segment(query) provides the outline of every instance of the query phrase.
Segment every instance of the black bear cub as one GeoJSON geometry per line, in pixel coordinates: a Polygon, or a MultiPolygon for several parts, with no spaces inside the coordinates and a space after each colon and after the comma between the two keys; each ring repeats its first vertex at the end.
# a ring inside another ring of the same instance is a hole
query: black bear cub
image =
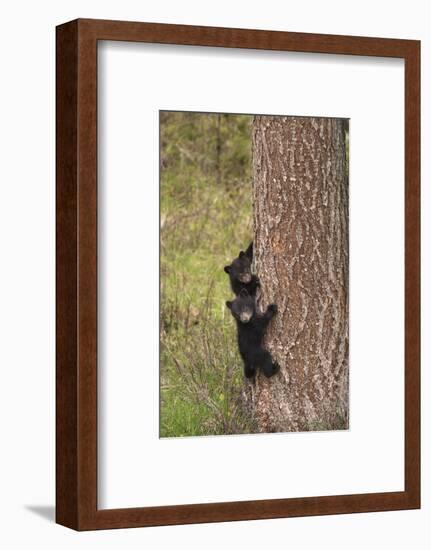
{"type": "Polygon", "coordinates": [[[259,314],[256,310],[254,297],[249,294],[246,289],[242,289],[237,297],[232,301],[227,301],[226,303],[237,323],[237,331],[239,350],[244,363],[244,372],[246,377],[250,378],[254,376],[258,368],[262,370],[266,377],[270,377],[277,373],[279,369],[279,365],[273,360],[271,355],[267,350],[262,347],[262,341],[267,326],[277,311],[277,306],[274,304],[269,305],[265,313],[259,314]]]}
{"type": "Polygon", "coordinates": [[[245,252],[241,250],[238,257],[229,265],[224,267],[224,271],[229,275],[231,287],[235,295],[240,295],[241,290],[245,289],[252,296],[256,294],[256,290],[259,285],[258,278],[251,272],[251,268],[253,257],[253,241],[246,250],[245,252]]]}

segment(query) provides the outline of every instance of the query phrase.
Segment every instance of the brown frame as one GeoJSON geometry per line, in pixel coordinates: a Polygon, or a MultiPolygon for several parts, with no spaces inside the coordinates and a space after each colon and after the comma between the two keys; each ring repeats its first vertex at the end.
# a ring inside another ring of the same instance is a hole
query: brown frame
{"type": "Polygon", "coordinates": [[[56,237],[57,273],[56,439],[56,522],[77,530],[101,529],[303,516],[420,508],[420,160],[420,41],[343,36],[145,23],[79,19],[57,27],[57,116],[57,193],[56,197],[57,231],[56,237]],[[405,64],[405,491],[399,492],[315,497],[118,509],[97,510],[97,40],[109,40],[287,51],[404,58],[405,64]]]}

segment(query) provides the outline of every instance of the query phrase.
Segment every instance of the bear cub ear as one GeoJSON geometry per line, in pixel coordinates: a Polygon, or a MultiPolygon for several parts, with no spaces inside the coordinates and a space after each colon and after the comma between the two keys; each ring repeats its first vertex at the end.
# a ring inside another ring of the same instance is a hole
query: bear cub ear
{"type": "Polygon", "coordinates": [[[226,301],[226,305],[230,310],[232,307],[232,301],[226,301]]]}
{"type": "Polygon", "coordinates": [[[248,290],[246,288],[242,288],[239,295],[243,297],[248,297],[249,295],[248,290]]]}
{"type": "Polygon", "coordinates": [[[224,267],[224,271],[229,274],[231,269],[231,267],[232,266],[228,265],[224,267]]]}
{"type": "Polygon", "coordinates": [[[245,252],[245,254],[252,262],[253,256],[253,240],[248,247],[245,252]]]}
{"type": "Polygon", "coordinates": [[[246,255],[244,251],[241,250],[239,253],[239,258],[241,258],[245,256],[246,255]]]}

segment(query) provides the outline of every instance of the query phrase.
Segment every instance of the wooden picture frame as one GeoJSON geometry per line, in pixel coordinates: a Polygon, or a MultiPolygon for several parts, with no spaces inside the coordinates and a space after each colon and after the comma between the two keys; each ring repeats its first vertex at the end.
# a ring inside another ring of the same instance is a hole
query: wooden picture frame
{"type": "Polygon", "coordinates": [[[57,116],[57,189],[56,208],[57,222],[56,245],[57,260],[56,291],[57,308],[56,427],[56,523],[78,530],[102,529],[212,522],[410,509],[420,508],[420,146],[420,41],[344,36],[130,22],[79,19],[57,27],[57,116]],[[253,49],[402,58],[405,63],[405,484],[404,491],[396,492],[313,497],[116,509],[98,509],[97,504],[97,42],[103,40],[253,49]]]}

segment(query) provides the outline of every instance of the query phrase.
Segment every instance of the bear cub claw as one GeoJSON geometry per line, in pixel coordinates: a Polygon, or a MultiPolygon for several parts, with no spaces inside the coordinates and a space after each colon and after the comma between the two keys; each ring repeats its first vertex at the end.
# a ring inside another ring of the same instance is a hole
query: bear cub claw
{"type": "Polygon", "coordinates": [[[274,315],[278,312],[278,308],[276,304],[270,304],[267,309],[270,312],[274,315]]]}

